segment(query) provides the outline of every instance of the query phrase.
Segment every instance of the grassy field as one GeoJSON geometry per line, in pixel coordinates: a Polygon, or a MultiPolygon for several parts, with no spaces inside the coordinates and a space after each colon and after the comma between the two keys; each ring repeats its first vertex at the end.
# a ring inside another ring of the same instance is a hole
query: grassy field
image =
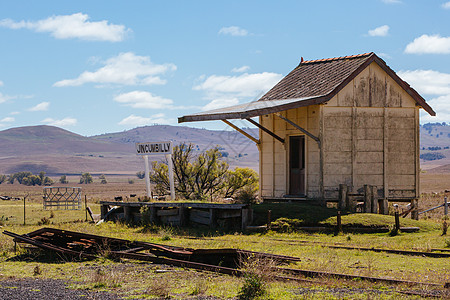
{"type": "MultiPolygon", "coordinates": [[[[197,248],[235,248],[301,257],[302,261],[288,265],[293,268],[407,280],[425,283],[443,284],[450,281],[450,259],[402,255],[355,250],[333,249],[326,245],[338,245],[426,251],[436,248],[450,249],[450,235],[442,235],[442,210],[430,213],[419,221],[401,219],[401,226],[417,226],[421,230],[416,233],[401,233],[393,237],[387,233],[358,234],[348,233],[336,235],[331,234],[296,232],[284,233],[272,231],[249,234],[230,232],[209,231],[203,228],[182,228],[158,227],[148,232],[141,226],[128,226],[124,224],[104,223],[98,226],[85,221],[85,211],[44,210],[42,206],[42,188],[1,184],[0,194],[21,197],[27,195],[25,226],[23,220],[23,201],[0,201],[0,229],[23,234],[43,227],[37,224],[45,217],[51,224],[45,226],[101,235],[178,246],[197,248]]],[[[15,254],[12,238],[0,234],[0,279],[40,278],[61,279],[68,281],[72,289],[109,291],[128,299],[158,298],[197,299],[208,296],[212,299],[232,299],[242,294],[243,288],[249,279],[129,260],[113,261],[102,257],[93,261],[72,262],[46,254],[30,254],[20,247],[15,254]]],[[[366,282],[361,280],[347,280],[328,278],[316,278],[307,283],[273,281],[265,265],[271,262],[260,262],[256,270],[266,293],[259,299],[419,299],[420,296],[403,295],[401,291],[427,292],[436,288],[427,286],[409,287],[366,282]]],[[[336,223],[336,210],[301,204],[285,204],[282,209],[277,208],[277,204],[265,204],[255,207],[257,223],[265,223],[268,208],[272,210],[272,220],[282,217],[297,219],[309,225],[316,224],[331,226],[336,223]]],[[[106,185],[95,183],[91,185],[82,186],[88,202],[94,213],[99,213],[98,200],[111,200],[114,196],[145,195],[145,183],[135,178],[135,184],[129,184],[127,177],[110,177],[106,185]]],[[[393,225],[393,217],[369,214],[348,214],[343,216],[343,223],[361,226],[393,225]]],[[[430,207],[443,202],[442,184],[433,194],[423,195],[420,203],[421,207],[430,207]]]]}

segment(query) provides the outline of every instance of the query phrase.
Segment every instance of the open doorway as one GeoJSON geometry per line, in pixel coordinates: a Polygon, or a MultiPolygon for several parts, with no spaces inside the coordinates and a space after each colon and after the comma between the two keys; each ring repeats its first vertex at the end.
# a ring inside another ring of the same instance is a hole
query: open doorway
{"type": "Polygon", "coordinates": [[[290,136],[289,141],[289,195],[296,196],[305,196],[305,136],[290,136]]]}

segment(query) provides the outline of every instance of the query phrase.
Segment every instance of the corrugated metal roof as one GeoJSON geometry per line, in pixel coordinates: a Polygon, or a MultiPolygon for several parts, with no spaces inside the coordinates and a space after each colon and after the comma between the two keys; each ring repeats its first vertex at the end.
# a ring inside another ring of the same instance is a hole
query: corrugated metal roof
{"type": "Polygon", "coordinates": [[[278,112],[299,107],[310,105],[322,98],[320,97],[307,97],[303,98],[298,98],[277,100],[257,101],[208,111],[180,117],[178,123],[187,122],[213,120],[238,119],[244,119],[267,114],[278,112]]]}
{"type": "Polygon", "coordinates": [[[372,52],[363,54],[325,59],[306,61],[301,61],[299,65],[257,101],[239,105],[184,116],[178,119],[179,123],[186,122],[212,120],[235,119],[243,119],[282,111],[304,106],[323,103],[328,101],[352,80],[371,63],[375,62],[390,76],[415,100],[418,105],[422,107],[431,115],[436,115],[433,110],[419,94],[404,81],[391,69],[386,64],[386,63],[372,52]]]}

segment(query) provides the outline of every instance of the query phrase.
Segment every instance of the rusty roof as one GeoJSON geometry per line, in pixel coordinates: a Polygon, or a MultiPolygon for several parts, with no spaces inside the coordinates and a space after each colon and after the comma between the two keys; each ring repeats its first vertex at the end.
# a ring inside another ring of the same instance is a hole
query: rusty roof
{"type": "Polygon", "coordinates": [[[299,107],[323,103],[327,102],[352,80],[371,63],[375,62],[415,100],[415,102],[431,115],[436,115],[433,110],[419,94],[404,81],[380,58],[375,53],[371,52],[362,54],[324,59],[304,61],[302,60],[300,64],[257,101],[239,105],[208,111],[186,116],[179,118],[179,123],[183,122],[212,120],[235,119],[241,119],[278,112],[299,107]]]}

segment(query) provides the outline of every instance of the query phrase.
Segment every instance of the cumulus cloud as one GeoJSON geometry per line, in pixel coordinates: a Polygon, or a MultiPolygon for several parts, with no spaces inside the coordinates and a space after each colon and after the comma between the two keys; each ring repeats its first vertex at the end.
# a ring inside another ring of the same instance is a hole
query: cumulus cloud
{"type": "Polygon", "coordinates": [[[61,127],[68,126],[72,126],[77,124],[77,119],[70,117],[65,117],[67,118],[59,119],[47,118],[43,120],[42,119],[42,123],[49,125],[61,127]]]}
{"type": "Polygon", "coordinates": [[[207,111],[225,107],[239,104],[239,100],[236,98],[225,99],[221,98],[223,99],[215,99],[210,102],[206,105],[202,107],[202,111],[207,111]]]}
{"type": "Polygon", "coordinates": [[[437,98],[427,99],[427,103],[431,106],[436,113],[436,116],[434,117],[422,112],[421,117],[421,122],[449,122],[450,118],[450,73],[444,73],[432,70],[413,70],[411,71],[401,71],[397,73],[402,79],[406,81],[422,95],[436,95],[437,98]]]}
{"type": "Polygon", "coordinates": [[[172,124],[176,121],[166,117],[165,114],[161,113],[160,114],[156,114],[149,117],[145,117],[137,116],[133,114],[125,118],[118,123],[119,125],[136,126],[141,126],[153,124],[172,124]]]}
{"type": "Polygon", "coordinates": [[[245,29],[241,28],[237,26],[230,26],[228,27],[222,27],[219,31],[218,33],[222,35],[239,36],[246,36],[250,33],[245,29]]]}
{"type": "Polygon", "coordinates": [[[116,42],[123,41],[130,29],[126,29],[124,25],[119,25],[111,24],[105,20],[93,22],[89,20],[88,14],[76,13],[71,15],[59,15],[36,21],[23,21],[16,22],[10,19],[6,19],[0,20],[0,26],[12,29],[20,29],[24,28],[38,32],[47,32],[57,39],[68,39],[77,38],[83,40],[116,42]]]}
{"type": "Polygon", "coordinates": [[[446,95],[445,95],[437,97],[427,101],[427,102],[433,109],[436,113],[436,116],[431,116],[427,113],[422,113],[421,118],[421,122],[427,123],[428,122],[449,122],[450,118],[450,94],[446,95]]]}
{"type": "Polygon", "coordinates": [[[50,103],[51,102],[42,102],[40,103],[35,106],[28,109],[30,111],[47,111],[49,107],[50,103]]]}
{"type": "Polygon", "coordinates": [[[249,66],[245,65],[243,66],[242,66],[238,68],[233,68],[231,71],[235,73],[242,73],[247,71],[251,68],[249,66]]]}
{"type": "Polygon", "coordinates": [[[57,82],[53,85],[57,87],[72,86],[79,86],[88,83],[113,84],[130,85],[150,85],[157,84],[161,85],[166,83],[166,80],[161,79],[159,76],[167,72],[176,70],[176,66],[170,63],[162,64],[156,64],[150,61],[150,58],[146,56],[139,56],[131,52],[126,52],[118,55],[107,60],[104,64],[104,66],[94,72],[86,71],[74,79],[66,79],[57,82]]]}
{"type": "Polygon", "coordinates": [[[134,108],[159,109],[164,109],[173,108],[173,100],[154,95],[149,92],[143,91],[133,91],[126,93],[120,94],[114,97],[114,101],[130,106],[134,108]]]}
{"type": "Polygon", "coordinates": [[[441,95],[450,94],[450,74],[431,70],[409,70],[405,71],[401,71],[397,73],[400,77],[411,85],[415,89],[422,94],[437,95],[441,95]]]}
{"type": "Polygon", "coordinates": [[[427,35],[425,34],[415,39],[405,47],[405,53],[416,54],[450,54],[450,37],[442,37],[438,34],[434,35],[427,35]]]}
{"type": "Polygon", "coordinates": [[[0,103],[2,103],[12,99],[16,98],[16,97],[5,95],[1,93],[0,94],[0,103]]]}
{"type": "Polygon", "coordinates": [[[255,97],[273,87],[277,82],[281,80],[282,76],[281,74],[266,72],[261,73],[249,74],[245,73],[238,76],[228,76],[212,75],[207,78],[201,83],[196,86],[192,89],[197,90],[205,91],[209,94],[211,98],[217,98],[218,95],[229,94],[234,95],[237,97],[255,97]]]}
{"type": "Polygon", "coordinates": [[[11,117],[6,117],[2,119],[0,121],[2,123],[10,123],[15,121],[15,118],[11,117]]]}
{"type": "Polygon", "coordinates": [[[388,25],[383,25],[368,31],[369,36],[377,36],[382,37],[387,36],[390,28],[388,25]]]}
{"type": "Polygon", "coordinates": [[[442,8],[446,9],[450,9],[450,1],[442,4],[442,8]]]}

